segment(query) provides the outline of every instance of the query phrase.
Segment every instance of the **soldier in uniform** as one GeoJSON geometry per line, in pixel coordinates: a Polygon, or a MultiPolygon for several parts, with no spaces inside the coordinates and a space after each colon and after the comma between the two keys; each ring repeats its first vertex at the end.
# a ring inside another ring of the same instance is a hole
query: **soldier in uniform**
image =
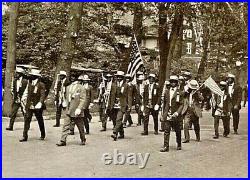
{"type": "Polygon", "coordinates": [[[203,99],[203,98],[199,91],[196,90],[199,88],[199,85],[197,81],[195,80],[191,80],[188,85],[188,89],[187,90],[184,94],[184,105],[182,114],[184,115],[184,129],[185,141],[184,139],[183,143],[189,143],[190,140],[189,129],[190,122],[191,120],[194,125],[194,129],[196,136],[196,141],[199,142],[200,140],[200,129],[199,118],[202,117],[202,112],[200,103],[203,99]]]}
{"type": "Polygon", "coordinates": [[[26,102],[25,110],[24,123],[23,138],[19,140],[21,141],[19,142],[24,142],[28,140],[28,132],[32,118],[33,114],[34,113],[37,119],[41,134],[40,139],[40,140],[44,140],[45,138],[45,129],[43,115],[43,111],[45,108],[45,103],[44,105],[45,97],[45,84],[40,81],[41,76],[40,71],[40,70],[35,69],[31,69],[30,74],[29,72],[30,79],[26,88],[24,94],[22,98],[22,101],[26,102]]]}
{"type": "Polygon", "coordinates": [[[179,88],[178,85],[178,78],[176,75],[172,75],[171,77],[170,75],[170,89],[166,89],[164,93],[163,108],[164,108],[162,120],[164,132],[164,147],[159,151],[164,152],[168,152],[169,150],[169,143],[171,127],[175,130],[176,134],[177,150],[181,150],[181,134],[180,123],[181,119],[180,119],[183,107],[183,94],[179,88]]]}
{"type": "Polygon", "coordinates": [[[124,115],[126,111],[131,109],[132,103],[132,101],[131,94],[128,99],[128,84],[124,82],[124,72],[122,71],[117,71],[116,78],[117,76],[117,81],[112,84],[110,97],[109,108],[107,109],[111,109],[115,110],[113,114],[116,120],[116,122],[115,126],[113,130],[113,135],[110,136],[114,139],[115,142],[117,139],[117,138],[121,139],[124,138],[124,133],[123,126],[122,122],[123,122],[124,115]],[[118,132],[120,135],[118,138],[118,132]]]}
{"type": "Polygon", "coordinates": [[[67,85],[66,92],[66,98],[67,106],[66,110],[67,118],[64,119],[64,124],[62,128],[62,133],[61,137],[60,142],[55,145],[60,146],[66,146],[66,141],[67,137],[70,133],[70,128],[72,127],[72,123],[73,121],[76,125],[80,133],[81,145],[85,145],[86,141],[84,130],[84,124],[83,120],[84,114],[84,107],[86,103],[87,99],[87,91],[81,83],[83,76],[80,76],[77,81],[74,82],[68,86],[67,85]]]}
{"type": "MultiPolygon", "coordinates": [[[[131,114],[131,107],[127,107],[127,112],[126,110],[125,115],[123,123],[123,128],[130,127],[133,123],[132,118],[130,112],[131,114]],[[126,125],[128,121],[129,124],[126,127],[126,125]]],[[[128,86],[128,95],[129,93],[132,97],[127,96],[127,102],[129,98],[132,98],[133,100],[133,90],[134,86],[132,85],[131,78],[130,74],[126,74],[125,77],[125,81],[127,82],[125,82],[128,86]]],[[[128,102],[127,103],[128,105],[128,102]]]]}
{"type": "Polygon", "coordinates": [[[22,103],[24,102],[21,102],[22,97],[28,83],[28,82],[25,70],[24,69],[20,67],[16,67],[15,75],[14,80],[12,86],[13,101],[12,110],[10,118],[9,126],[6,129],[6,130],[13,131],[13,128],[16,116],[19,109],[20,107],[21,109],[24,117],[25,114],[24,113],[23,107],[24,109],[25,104],[22,103]]]}
{"type": "Polygon", "coordinates": [[[137,80],[137,84],[135,84],[135,108],[138,115],[137,127],[138,126],[140,126],[144,120],[143,120],[144,118],[143,113],[141,109],[141,108],[143,104],[143,99],[144,85],[143,83],[144,77],[145,76],[142,75],[138,76],[137,80]]]}
{"type": "Polygon", "coordinates": [[[213,99],[215,103],[213,104],[214,114],[214,124],[215,136],[212,138],[217,139],[219,138],[219,120],[222,119],[224,130],[223,136],[226,137],[227,137],[230,132],[230,109],[231,111],[230,102],[230,98],[227,91],[227,84],[225,81],[221,81],[220,83],[220,87],[223,93],[223,96],[220,96],[216,94],[214,94],[213,99]]]}
{"type": "Polygon", "coordinates": [[[111,74],[107,74],[104,79],[104,82],[101,83],[99,89],[99,97],[98,97],[100,109],[100,117],[102,124],[102,129],[99,131],[106,131],[107,121],[107,120],[110,115],[110,111],[107,111],[108,103],[110,96],[111,87],[112,83],[112,76],[111,74]]]}
{"type": "Polygon", "coordinates": [[[239,112],[241,108],[242,93],[242,89],[235,81],[235,76],[232,74],[228,74],[227,78],[228,88],[228,92],[231,99],[232,108],[231,111],[233,118],[233,122],[234,134],[238,134],[238,130],[239,120],[240,117],[239,112]]]}
{"type": "Polygon", "coordinates": [[[159,95],[159,87],[156,85],[155,80],[156,77],[155,74],[149,74],[148,81],[149,79],[149,84],[145,85],[143,97],[143,108],[145,116],[144,117],[144,131],[140,134],[143,135],[148,135],[148,129],[149,119],[150,113],[153,117],[154,121],[154,134],[157,135],[158,133],[158,118],[159,104],[156,103],[158,103],[159,95]]]}
{"type": "Polygon", "coordinates": [[[62,110],[64,108],[66,108],[65,100],[66,81],[67,73],[64,71],[60,71],[57,77],[54,88],[55,96],[56,115],[56,124],[52,127],[60,127],[60,122],[62,110]]]}
{"type": "Polygon", "coordinates": [[[158,131],[163,132],[164,132],[164,122],[162,120],[162,116],[163,118],[162,113],[163,115],[163,110],[164,110],[162,106],[163,106],[164,99],[164,95],[167,88],[169,91],[170,87],[170,83],[169,80],[166,80],[163,86],[163,89],[161,95],[160,103],[159,104],[161,105],[159,113],[160,113],[160,119],[161,125],[161,129],[158,131]]]}

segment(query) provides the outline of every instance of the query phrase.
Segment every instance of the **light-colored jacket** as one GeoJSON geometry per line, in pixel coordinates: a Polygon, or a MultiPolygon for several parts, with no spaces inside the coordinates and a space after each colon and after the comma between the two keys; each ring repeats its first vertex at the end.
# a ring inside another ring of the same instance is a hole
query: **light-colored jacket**
{"type": "Polygon", "coordinates": [[[87,97],[86,99],[87,94],[86,89],[81,84],[77,83],[72,83],[71,85],[67,86],[66,91],[66,101],[67,103],[66,114],[70,116],[71,117],[84,117],[84,111],[83,113],[84,107],[84,106],[86,103],[87,97]],[[77,109],[81,109],[81,114],[77,116],[75,114],[75,110],[77,109]]]}

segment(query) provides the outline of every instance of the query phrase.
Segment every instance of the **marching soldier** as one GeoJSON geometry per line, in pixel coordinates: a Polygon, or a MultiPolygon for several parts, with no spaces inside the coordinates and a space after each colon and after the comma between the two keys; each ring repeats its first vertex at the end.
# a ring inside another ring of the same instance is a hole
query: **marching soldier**
{"type": "Polygon", "coordinates": [[[158,131],[163,132],[164,132],[164,123],[161,118],[164,117],[162,115],[164,108],[163,110],[164,95],[167,88],[169,91],[170,87],[170,83],[169,80],[166,80],[163,86],[163,89],[161,95],[160,103],[159,104],[161,105],[159,113],[160,113],[160,115],[161,129],[158,131]]]}
{"type": "Polygon", "coordinates": [[[214,110],[214,122],[215,136],[212,138],[217,139],[219,138],[219,120],[222,119],[224,130],[223,136],[226,137],[227,137],[230,132],[230,108],[231,110],[230,103],[230,98],[227,91],[227,84],[225,81],[221,81],[220,83],[220,87],[223,93],[223,96],[220,96],[214,93],[213,100],[215,103],[213,108],[214,110]]]}
{"type": "Polygon", "coordinates": [[[62,128],[62,133],[61,137],[60,142],[55,145],[60,146],[66,146],[66,141],[67,137],[70,133],[70,129],[72,126],[72,121],[75,123],[80,133],[81,145],[85,145],[86,141],[84,130],[84,124],[83,120],[84,114],[84,107],[86,103],[87,97],[87,91],[81,83],[83,76],[80,76],[77,81],[74,82],[68,86],[67,85],[66,92],[66,96],[67,106],[66,110],[67,118],[64,119],[64,124],[62,128]]]}
{"type": "MultiPolygon", "coordinates": [[[[126,110],[124,119],[123,123],[123,126],[124,128],[129,127],[133,124],[132,118],[130,112],[131,114],[131,107],[127,107],[127,112],[126,110]],[[127,120],[129,124],[127,125],[129,126],[126,126],[127,122],[127,120]]],[[[132,98],[133,100],[133,90],[134,87],[131,82],[131,78],[130,74],[126,74],[125,77],[125,81],[127,82],[125,82],[128,86],[128,91],[127,100],[127,102],[129,98],[132,98]],[[129,97],[129,95],[131,95],[132,97],[129,97]]],[[[127,103],[128,105],[128,102],[127,103]]]]}
{"type": "Polygon", "coordinates": [[[91,108],[93,105],[93,88],[89,83],[90,80],[88,75],[84,75],[83,78],[82,82],[84,87],[86,90],[86,102],[84,110],[84,125],[86,130],[86,134],[89,134],[89,122],[91,121],[92,117],[90,113],[89,108],[91,108]]]}
{"type": "Polygon", "coordinates": [[[143,99],[144,85],[143,83],[144,77],[145,76],[142,75],[138,76],[137,80],[137,84],[135,84],[135,108],[138,115],[137,127],[138,126],[140,126],[144,120],[143,113],[141,109],[141,108],[143,105],[143,99]]]}
{"type": "Polygon", "coordinates": [[[243,88],[243,93],[244,91],[243,96],[244,94],[243,98],[244,96],[243,101],[243,107],[247,106],[246,105],[247,100],[248,102],[248,81],[243,88]]]}
{"type": "Polygon", "coordinates": [[[6,129],[6,130],[13,131],[13,128],[16,116],[19,108],[21,108],[24,117],[24,110],[25,106],[21,100],[24,92],[28,83],[28,82],[25,70],[23,68],[17,67],[16,66],[16,71],[14,79],[12,86],[13,101],[12,110],[10,118],[9,126],[6,129]]]}
{"type": "Polygon", "coordinates": [[[169,143],[171,127],[175,130],[176,134],[177,150],[181,150],[181,136],[180,121],[180,117],[182,112],[183,106],[183,94],[179,88],[178,85],[178,78],[176,75],[172,75],[171,77],[170,75],[170,89],[166,89],[164,93],[163,109],[163,115],[162,120],[164,132],[164,147],[159,151],[164,152],[168,152],[169,150],[169,143]]]}
{"type": "Polygon", "coordinates": [[[45,103],[44,105],[45,97],[45,85],[40,80],[41,77],[40,70],[35,69],[31,69],[30,74],[29,72],[30,79],[26,88],[24,94],[22,98],[22,101],[26,102],[25,110],[24,123],[23,138],[19,140],[21,141],[19,142],[24,142],[28,140],[28,132],[32,118],[33,114],[34,113],[37,119],[41,134],[40,139],[40,140],[44,140],[45,138],[45,131],[43,115],[43,111],[45,108],[45,103]]]}
{"type": "Polygon", "coordinates": [[[239,116],[239,112],[241,108],[242,92],[242,88],[237,84],[236,84],[235,80],[235,76],[232,74],[228,74],[227,78],[228,88],[228,92],[231,99],[232,108],[231,110],[233,118],[233,122],[234,134],[238,134],[239,116]]]}
{"type": "Polygon", "coordinates": [[[116,82],[112,84],[110,97],[109,108],[107,109],[111,109],[115,110],[113,114],[116,120],[116,123],[113,131],[113,135],[110,136],[114,139],[115,142],[117,139],[117,138],[121,139],[124,138],[124,133],[123,126],[122,122],[124,117],[124,113],[128,110],[130,110],[132,105],[132,99],[130,95],[128,99],[127,100],[128,92],[128,87],[127,83],[124,82],[124,72],[118,70],[116,75],[117,79],[116,82]],[[120,135],[118,138],[118,132],[120,135]]]}
{"type": "Polygon", "coordinates": [[[57,77],[54,88],[55,96],[56,115],[56,124],[52,127],[60,127],[60,122],[62,110],[64,108],[66,108],[65,100],[66,82],[67,73],[64,71],[60,71],[57,77]]]}
{"type": "Polygon", "coordinates": [[[106,131],[107,121],[107,120],[110,115],[110,111],[108,109],[107,111],[109,99],[110,98],[110,94],[112,82],[112,76],[111,74],[107,74],[105,77],[104,82],[103,81],[99,88],[99,95],[98,100],[99,98],[100,112],[100,116],[102,124],[102,129],[99,131],[106,131]]]}
{"type": "Polygon", "coordinates": [[[182,114],[184,115],[184,129],[185,141],[184,139],[183,143],[189,143],[190,139],[189,130],[190,120],[194,125],[194,129],[196,136],[196,141],[199,142],[200,140],[200,129],[199,118],[202,117],[202,112],[200,104],[200,101],[204,100],[203,99],[203,98],[199,91],[197,91],[199,87],[199,85],[197,81],[195,80],[191,80],[188,85],[188,89],[187,90],[184,94],[184,105],[182,114]]]}
{"type": "Polygon", "coordinates": [[[159,87],[156,85],[155,80],[156,77],[155,74],[149,74],[149,79],[148,77],[149,83],[150,84],[145,85],[143,97],[143,108],[145,108],[144,111],[145,116],[144,117],[144,131],[140,134],[143,135],[148,135],[148,129],[149,119],[150,113],[153,117],[154,121],[154,134],[157,135],[158,133],[158,115],[159,105],[156,103],[158,103],[159,93],[159,87]]]}

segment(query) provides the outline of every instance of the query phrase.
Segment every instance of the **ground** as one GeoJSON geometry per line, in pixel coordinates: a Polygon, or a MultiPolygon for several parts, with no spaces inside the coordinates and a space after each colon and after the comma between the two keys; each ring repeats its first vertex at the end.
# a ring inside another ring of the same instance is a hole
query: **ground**
{"type": "MultiPolygon", "coordinates": [[[[201,125],[201,142],[196,142],[194,132],[190,130],[192,141],[188,144],[183,144],[182,151],[176,151],[175,133],[171,132],[170,151],[166,153],[160,153],[159,150],[163,144],[163,134],[154,135],[152,120],[149,129],[150,131],[149,136],[141,136],[142,127],[133,126],[125,129],[125,139],[114,142],[110,137],[112,133],[111,128],[111,121],[108,125],[108,131],[104,132],[99,132],[101,126],[98,117],[94,117],[90,125],[91,130],[90,135],[87,135],[87,142],[86,146],[81,146],[78,132],[73,136],[68,136],[67,147],[57,147],[56,144],[59,140],[61,133],[61,128],[53,128],[55,120],[47,120],[45,123],[47,134],[45,141],[38,140],[40,136],[37,122],[32,122],[28,142],[21,143],[17,140],[22,137],[23,122],[19,122],[15,123],[14,132],[9,132],[5,130],[8,123],[5,119],[2,124],[2,173],[3,177],[248,177],[248,128],[247,107],[241,110],[241,115],[239,129],[239,135],[230,134],[229,138],[225,138],[221,136],[218,140],[212,138],[214,133],[213,126],[213,120],[210,112],[204,112],[203,117],[200,121],[201,125]],[[118,149],[122,153],[126,154],[131,153],[151,153],[148,162],[145,168],[141,169],[136,165],[113,165],[105,165],[102,159],[104,153],[114,154],[114,149],[118,149]]],[[[222,135],[222,124],[220,121],[220,131],[222,135]]],[[[136,115],[132,115],[135,122],[136,115]]]]}

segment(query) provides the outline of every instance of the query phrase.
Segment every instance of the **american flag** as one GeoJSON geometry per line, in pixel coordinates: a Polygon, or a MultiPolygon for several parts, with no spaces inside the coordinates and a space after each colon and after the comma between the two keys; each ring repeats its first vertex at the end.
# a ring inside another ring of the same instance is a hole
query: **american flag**
{"type": "Polygon", "coordinates": [[[223,96],[223,92],[222,91],[215,81],[214,81],[212,77],[210,76],[204,83],[204,85],[208,87],[212,92],[221,96],[223,96]]]}
{"type": "Polygon", "coordinates": [[[142,66],[143,66],[142,56],[141,55],[138,44],[136,38],[135,34],[131,43],[131,49],[130,58],[130,62],[128,67],[127,74],[130,74],[132,78],[134,77],[138,69],[142,66]]]}

